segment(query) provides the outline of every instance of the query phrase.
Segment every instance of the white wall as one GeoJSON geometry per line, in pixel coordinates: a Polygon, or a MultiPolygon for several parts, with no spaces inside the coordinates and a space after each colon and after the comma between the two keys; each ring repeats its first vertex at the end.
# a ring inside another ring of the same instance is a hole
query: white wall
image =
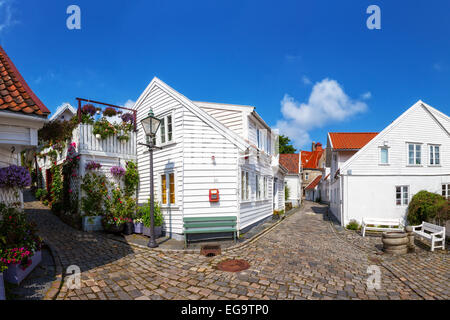
{"type": "Polygon", "coordinates": [[[301,201],[302,196],[301,195],[301,183],[300,179],[298,175],[286,175],[285,177],[285,181],[290,191],[289,197],[287,201],[288,201],[292,203],[294,207],[299,206],[301,201]]]}
{"type": "Polygon", "coordinates": [[[407,205],[396,206],[396,186],[404,185],[409,186],[409,202],[418,191],[424,190],[441,194],[442,183],[450,183],[450,174],[443,176],[361,176],[346,176],[344,190],[344,204],[345,208],[344,221],[345,226],[350,220],[354,219],[361,223],[363,217],[374,219],[391,219],[406,218],[407,205]]]}

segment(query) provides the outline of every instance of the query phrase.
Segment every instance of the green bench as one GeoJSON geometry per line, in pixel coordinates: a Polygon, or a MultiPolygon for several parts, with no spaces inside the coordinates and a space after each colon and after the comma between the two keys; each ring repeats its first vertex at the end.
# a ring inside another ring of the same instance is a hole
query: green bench
{"type": "Polygon", "coordinates": [[[187,247],[189,234],[202,234],[232,232],[234,237],[234,241],[236,242],[237,228],[237,220],[236,216],[225,216],[221,217],[187,217],[183,218],[184,228],[185,244],[185,248],[187,247]]]}

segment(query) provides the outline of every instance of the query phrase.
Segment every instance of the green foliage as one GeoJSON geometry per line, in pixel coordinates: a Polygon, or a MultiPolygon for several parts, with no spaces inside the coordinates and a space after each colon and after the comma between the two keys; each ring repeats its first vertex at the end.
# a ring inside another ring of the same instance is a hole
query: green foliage
{"type": "Polygon", "coordinates": [[[347,225],[346,228],[350,230],[356,230],[360,229],[359,223],[355,220],[351,220],[347,225]]]}
{"type": "Polygon", "coordinates": [[[126,195],[130,197],[135,195],[137,189],[139,184],[139,175],[136,163],[132,161],[128,161],[126,164],[126,171],[124,177],[124,191],[126,195]]]}
{"type": "Polygon", "coordinates": [[[95,122],[93,126],[93,133],[94,135],[99,134],[101,137],[101,139],[105,139],[116,134],[118,130],[117,129],[116,127],[105,118],[101,118],[100,120],[95,122]]]}
{"type": "Polygon", "coordinates": [[[72,120],[66,121],[61,121],[57,120],[51,121],[45,124],[38,132],[38,139],[40,144],[44,146],[49,145],[58,144],[56,143],[64,142],[71,139],[73,130],[78,124],[77,121],[77,117],[73,117],[72,120]]]}
{"type": "Polygon", "coordinates": [[[51,196],[52,200],[52,203],[56,203],[61,201],[62,200],[62,196],[63,186],[62,179],[61,170],[60,166],[59,166],[54,163],[51,168],[52,176],[52,183],[50,191],[51,196]]]}
{"type": "Polygon", "coordinates": [[[279,138],[279,153],[282,154],[292,154],[296,153],[297,149],[292,146],[291,141],[288,137],[284,135],[280,135],[279,138]]]}
{"type": "Polygon", "coordinates": [[[290,189],[286,184],[285,187],[285,200],[286,202],[289,198],[290,196],[290,189]]]}
{"type": "Polygon", "coordinates": [[[412,225],[416,225],[420,224],[424,221],[433,223],[434,222],[443,225],[449,218],[449,201],[442,196],[438,194],[429,192],[423,190],[414,195],[408,207],[408,211],[407,218],[408,223],[412,225]]]}
{"type": "MultiPolygon", "coordinates": [[[[110,201],[106,202],[106,199],[109,197],[108,192],[108,182],[106,177],[103,173],[99,173],[92,171],[88,171],[83,178],[81,188],[84,192],[84,196],[81,201],[81,207],[85,216],[97,216],[105,214],[105,204],[110,203],[110,201]]],[[[106,205],[106,209],[111,210],[111,205],[106,205]]]]}
{"type": "Polygon", "coordinates": [[[36,190],[35,195],[36,199],[41,200],[46,198],[48,194],[47,190],[46,189],[42,189],[40,188],[36,190]]]}
{"type": "MultiPolygon", "coordinates": [[[[150,207],[151,203],[150,198],[147,203],[143,206],[139,208],[139,213],[142,217],[144,226],[146,227],[150,227],[151,226],[151,222],[150,207]]],[[[157,202],[155,202],[154,205],[154,220],[155,226],[162,226],[163,222],[163,216],[161,212],[161,208],[157,202]]]]}

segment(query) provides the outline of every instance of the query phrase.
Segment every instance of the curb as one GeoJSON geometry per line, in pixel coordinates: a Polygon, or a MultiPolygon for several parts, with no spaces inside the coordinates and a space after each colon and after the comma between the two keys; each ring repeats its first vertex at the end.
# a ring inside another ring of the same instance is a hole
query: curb
{"type": "Polygon", "coordinates": [[[50,288],[46,293],[43,299],[44,300],[55,300],[59,293],[62,287],[63,283],[63,268],[58,254],[53,245],[48,242],[44,242],[50,250],[50,252],[53,258],[55,265],[55,274],[56,280],[53,281],[50,288]]]}
{"type": "MultiPolygon", "coordinates": [[[[285,217],[271,226],[263,230],[259,233],[255,235],[251,238],[246,240],[241,243],[236,244],[227,248],[222,248],[222,253],[231,252],[245,247],[256,241],[271,231],[281,223],[289,218],[302,208],[302,205],[301,207],[291,209],[289,212],[285,213],[285,217]]],[[[107,239],[123,243],[128,245],[155,252],[164,253],[170,253],[177,254],[175,253],[192,254],[200,254],[201,248],[193,249],[172,249],[150,248],[139,244],[131,243],[122,240],[109,238],[104,236],[107,239]]]]}

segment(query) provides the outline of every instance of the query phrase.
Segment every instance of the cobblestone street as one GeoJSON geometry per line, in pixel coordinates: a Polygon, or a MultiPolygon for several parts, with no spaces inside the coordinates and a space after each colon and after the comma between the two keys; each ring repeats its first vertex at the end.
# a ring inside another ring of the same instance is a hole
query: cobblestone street
{"type": "Polygon", "coordinates": [[[448,252],[431,252],[419,248],[416,253],[401,257],[383,255],[374,245],[382,243],[379,237],[362,238],[359,234],[333,227],[326,217],[327,206],[306,202],[303,208],[289,217],[265,235],[243,247],[225,252],[219,256],[209,258],[196,254],[190,254],[153,251],[109,239],[99,234],[93,234],[77,231],[63,223],[40,203],[26,198],[25,207],[30,218],[38,224],[40,234],[58,255],[64,270],[71,265],[80,266],[82,273],[81,289],[68,290],[65,282],[56,298],[75,300],[84,299],[446,299],[450,299],[448,252]],[[250,263],[251,269],[237,273],[224,272],[214,269],[218,263],[229,258],[242,258],[250,263]],[[366,282],[369,276],[367,269],[369,265],[379,265],[381,272],[381,289],[368,289],[366,282]]]}

